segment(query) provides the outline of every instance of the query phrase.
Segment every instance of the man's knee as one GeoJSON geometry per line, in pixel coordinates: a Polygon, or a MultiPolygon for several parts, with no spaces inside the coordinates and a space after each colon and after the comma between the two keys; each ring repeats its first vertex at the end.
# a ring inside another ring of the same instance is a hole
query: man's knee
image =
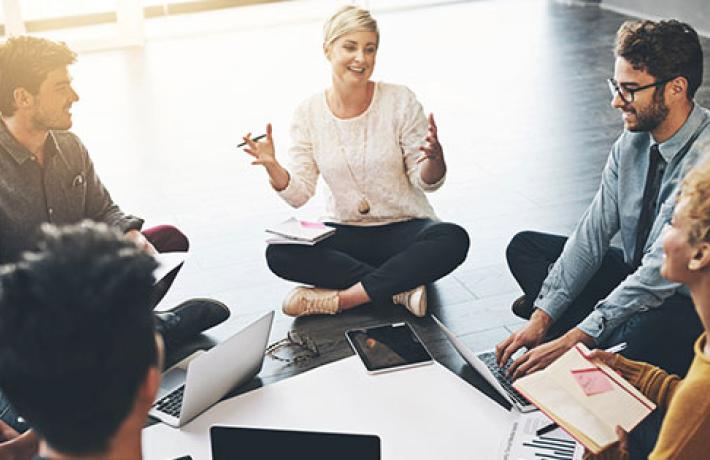
{"type": "Polygon", "coordinates": [[[151,242],[158,252],[186,252],[189,248],[189,240],[185,234],[175,226],[169,225],[160,225],[144,230],[143,232],[147,239],[151,242]]]}
{"type": "Polygon", "coordinates": [[[180,230],[178,228],[171,225],[165,225],[164,227],[168,241],[169,241],[173,251],[188,251],[189,247],[189,240],[187,236],[180,230]]]}
{"type": "Polygon", "coordinates": [[[532,237],[535,232],[529,231],[523,231],[516,234],[511,240],[508,244],[506,251],[506,258],[509,266],[511,266],[520,254],[524,252],[529,247],[529,243],[532,237]]]}

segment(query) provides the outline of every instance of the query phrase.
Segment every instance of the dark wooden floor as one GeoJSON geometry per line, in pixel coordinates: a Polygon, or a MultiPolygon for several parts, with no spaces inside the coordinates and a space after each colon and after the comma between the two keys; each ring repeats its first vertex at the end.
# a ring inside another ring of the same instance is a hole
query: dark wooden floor
{"type": "MultiPolygon", "coordinates": [[[[611,106],[605,79],[613,72],[612,44],[615,31],[626,17],[591,6],[578,6],[534,0],[530,1],[445,2],[434,6],[375,11],[383,34],[375,78],[406,84],[417,93],[426,110],[435,112],[450,169],[445,187],[430,198],[441,217],[464,225],[471,237],[471,249],[465,264],[430,288],[430,312],[438,316],[473,349],[491,348],[521,324],[509,311],[510,302],[520,294],[506,267],[504,253],[507,242],[517,231],[529,229],[568,234],[592,198],[612,143],[623,127],[620,116],[611,106]]],[[[167,307],[189,296],[212,296],[230,304],[232,319],[172,355],[174,360],[192,348],[224,339],[266,310],[279,309],[281,300],[292,286],[269,273],[263,258],[263,228],[294,213],[270,191],[263,172],[248,165],[248,160],[233,148],[243,131],[260,131],[267,121],[273,121],[280,155],[284,159],[289,117],[297,101],[327,84],[329,72],[319,52],[319,26],[331,8],[329,1],[322,14],[288,22],[279,16],[289,5],[274,6],[274,27],[226,30],[195,36],[151,40],[144,49],[81,55],[74,77],[83,100],[76,106],[75,130],[88,146],[103,178],[122,207],[146,217],[150,223],[176,223],[192,238],[191,256],[163,306],[167,307]]],[[[346,329],[403,320],[410,321],[440,362],[485,391],[490,390],[445,341],[429,317],[417,320],[399,307],[370,305],[335,317],[288,318],[278,313],[271,340],[282,338],[290,328],[309,336],[319,344],[320,358],[292,366],[267,358],[262,374],[249,387],[273,382],[352,354],[343,334],[346,329]]],[[[696,100],[710,107],[708,76],[696,100]]],[[[298,215],[317,216],[322,202],[317,200],[298,215]]],[[[710,40],[703,39],[707,64],[710,60],[710,40]]]]}

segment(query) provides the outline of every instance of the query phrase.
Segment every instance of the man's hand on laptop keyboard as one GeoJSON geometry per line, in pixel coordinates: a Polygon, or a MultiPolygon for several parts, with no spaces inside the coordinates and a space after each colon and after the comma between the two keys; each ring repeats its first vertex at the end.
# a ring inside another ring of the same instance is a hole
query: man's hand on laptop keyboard
{"type": "Polygon", "coordinates": [[[496,346],[496,356],[499,367],[505,363],[520,349],[524,347],[531,350],[542,342],[548,330],[552,323],[552,319],[542,310],[536,309],[526,325],[503,341],[496,346]]]}
{"type": "Polygon", "coordinates": [[[525,353],[512,363],[507,372],[513,380],[526,375],[544,369],[576,344],[581,342],[590,347],[594,345],[594,339],[577,328],[573,328],[561,337],[544,344],[542,344],[530,350],[525,353]]]}

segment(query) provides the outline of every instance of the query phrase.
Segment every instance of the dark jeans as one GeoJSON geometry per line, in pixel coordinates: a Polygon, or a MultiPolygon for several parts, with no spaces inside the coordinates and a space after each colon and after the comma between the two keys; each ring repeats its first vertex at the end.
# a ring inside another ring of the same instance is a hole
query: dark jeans
{"type": "MultiPolygon", "coordinates": [[[[142,231],[147,240],[154,246],[157,251],[161,253],[170,252],[187,251],[189,247],[189,242],[186,236],[178,229],[169,225],[160,225],[142,231]]],[[[18,415],[14,409],[10,405],[4,395],[0,390],[0,419],[20,432],[24,432],[28,427],[27,423],[18,423],[18,415]]],[[[154,290],[152,294],[153,300],[152,306],[157,305],[167,292],[182,266],[181,264],[169,273],[155,285],[154,290]]]]}
{"type": "MultiPolygon", "coordinates": [[[[634,314],[598,346],[607,347],[625,341],[629,347],[621,354],[630,359],[648,362],[680,376],[685,375],[693,358],[693,344],[703,329],[690,298],[676,293],[657,308],[634,314]]],[[[559,236],[527,231],[516,234],[507,247],[507,257],[509,268],[528,299],[536,299],[551,266],[560,255],[567,238],[559,236]]],[[[601,266],[581,292],[551,329],[548,339],[557,337],[574,327],[591,312],[598,301],[604,298],[633,271],[624,261],[622,251],[617,248],[610,248],[604,257],[601,266]]]]}
{"type": "Polygon", "coordinates": [[[366,227],[332,224],[337,230],[333,236],[311,247],[299,245],[269,245],[265,254],[270,269],[281,278],[318,287],[342,290],[360,282],[373,302],[390,302],[393,295],[434,281],[448,274],[465,260],[469,246],[469,239],[465,230],[455,224],[438,222],[426,219],[416,219],[387,225],[366,227]]]}
{"type": "Polygon", "coordinates": [[[653,449],[658,439],[665,412],[658,409],[653,412],[628,434],[628,442],[629,460],[646,460],[653,449]]]}

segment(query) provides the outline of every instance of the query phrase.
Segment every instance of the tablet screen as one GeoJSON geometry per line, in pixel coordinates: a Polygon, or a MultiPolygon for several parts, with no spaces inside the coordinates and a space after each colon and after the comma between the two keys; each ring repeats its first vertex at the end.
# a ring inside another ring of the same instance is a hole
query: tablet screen
{"type": "Polygon", "coordinates": [[[245,459],[278,460],[300,459],[315,460],[381,460],[379,436],[369,435],[268,429],[212,426],[210,432],[212,455],[213,460],[232,460],[245,459]]]}
{"type": "Polygon", "coordinates": [[[408,324],[404,323],[386,325],[363,329],[348,330],[346,334],[351,344],[362,360],[368,371],[373,372],[388,370],[400,367],[421,364],[431,362],[432,358],[417,336],[408,324]]]}

